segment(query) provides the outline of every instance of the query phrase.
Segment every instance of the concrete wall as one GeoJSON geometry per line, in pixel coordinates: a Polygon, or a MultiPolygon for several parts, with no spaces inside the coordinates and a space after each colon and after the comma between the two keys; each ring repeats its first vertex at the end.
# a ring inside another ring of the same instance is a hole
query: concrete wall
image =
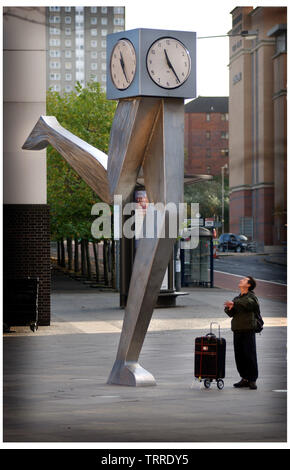
{"type": "MultiPolygon", "coordinates": [[[[4,55],[3,59],[4,75],[3,91],[4,95],[4,140],[4,179],[3,242],[4,248],[3,267],[6,296],[11,291],[17,296],[15,279],[39,278],[38,308],[39,325],[50,325],[50,246],[49,209],[46,203],[46,151],[22,151],[22,146],[41,115],[46,115],[46,39],[45,8],[23,7],[5,7],[3,21],[4,43],[4,55]]],[[[5,304],[5,318],[9,318],[9,325],[18,324],[19,320],[14,317],[8,300],[5,304]]]]}
{"type": "Polygon", "coordinates": [[[3,65],[4,74],[3,83],[4,105],[3,103],[4,123],[3,145],[4,155],[4,204],[46,204],[46,150],[35,152],[20,149],[37,121],[40,115],[45,114],[46,106],[46,63],[45,8],[29,8],[5,7],[3,21],[4,42],[3,65]]]}

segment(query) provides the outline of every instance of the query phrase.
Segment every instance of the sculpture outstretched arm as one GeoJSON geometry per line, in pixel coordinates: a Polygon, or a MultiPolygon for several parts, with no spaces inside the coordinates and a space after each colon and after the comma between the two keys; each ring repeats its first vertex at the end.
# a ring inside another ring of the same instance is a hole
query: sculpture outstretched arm
{"type": "Polygon", "coordinates": [[[55,117],[51,116],[41,116],[25,142],[22,148],[28,150],[42,150],[50,144],[61,154],[70,165],[79,175],[98,195],[104,202],[111,203],[112,199],[110,195],[107,173],[107,164],[108,158],[106,154],[79,138],[61,126],[55,117]]]}

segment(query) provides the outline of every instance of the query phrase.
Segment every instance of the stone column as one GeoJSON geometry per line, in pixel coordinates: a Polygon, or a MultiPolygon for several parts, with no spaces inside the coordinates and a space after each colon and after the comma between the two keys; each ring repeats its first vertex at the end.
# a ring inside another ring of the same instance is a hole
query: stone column
{"type": "Polygon", "coordinates": [[[46,36],[45,7],[5,7],[3,21],[4,44],[3,67],[4,72],[3,85],[4,103],[3,107],[4,125],[3,141],[4,161],[4,278],[8,280],[17,278],[40,277],[39,294],[39,324],[48,325],[50,321],[50,261],[49,214],[46,197],[46,151],[38,152],[37,158],[34,151],[21,150],[23,143],[40,116],[46,113],[46,36]]]}

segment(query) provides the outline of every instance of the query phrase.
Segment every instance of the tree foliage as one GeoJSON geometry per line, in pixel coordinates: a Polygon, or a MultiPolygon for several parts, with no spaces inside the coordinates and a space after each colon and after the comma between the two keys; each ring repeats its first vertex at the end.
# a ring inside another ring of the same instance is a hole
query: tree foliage
{"type": "MultiPolygon", "coordinates": [[[[100,199],[66,162],[56,150],[49,145],[47,155],[47,181],[48,203],[50,207],[51,219],[51,230],[52,238],[56,240],[63,238],[76,236],[82,238],[90,238],[91,218],[91,207],[100,199]]],[[[61,95],[57,92],[49,90],[47,94],[47,115],[55,116],[61,125],[77,136],[106,153],[108,150],[110,131],[115,110],[115,102],[108,101],[99,84],[91,81],[84,89],[79,83],[72,92],[61,95]]]]}
{"type": "MultiPolygon", "coordinates": [[[[199,203],[199,211],[202,218],[218,216],[221,220],[222,214],[222,187],[221,176],[214,176],[212,180],[199,182],[191,185],[185,186],[184,198],[186,203],[199,203]]],[[[224,177],[224,205],[225,225],[228,225],[229,202],[229,184],[228,177],[224,177]]]]}

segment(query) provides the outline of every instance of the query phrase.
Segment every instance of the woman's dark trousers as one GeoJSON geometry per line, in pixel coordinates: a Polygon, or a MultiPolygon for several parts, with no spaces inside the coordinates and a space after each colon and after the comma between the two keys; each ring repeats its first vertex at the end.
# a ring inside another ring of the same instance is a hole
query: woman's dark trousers
{"type": "Polygon", "coordinates": [[[255,382],[258,377],[258,369],[256,349],[256,339],[254,331],[247,331],[243,332],[239,331],[234,331],[234,349],[236,365],[239,373],[242,378],[255,382]]]}

